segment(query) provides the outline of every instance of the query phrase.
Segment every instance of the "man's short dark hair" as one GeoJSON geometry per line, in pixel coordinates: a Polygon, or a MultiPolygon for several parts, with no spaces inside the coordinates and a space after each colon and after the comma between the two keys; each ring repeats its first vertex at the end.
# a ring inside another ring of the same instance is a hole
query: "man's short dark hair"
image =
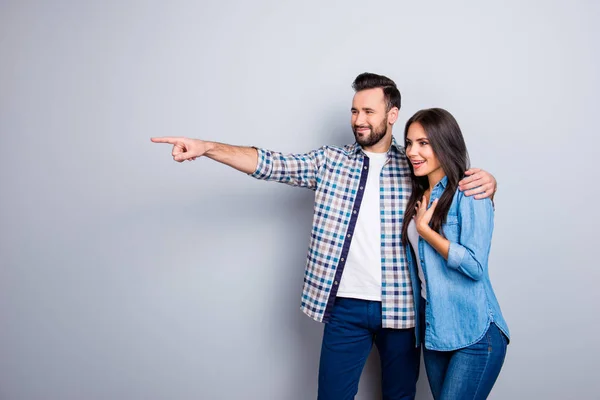
{"type": "Polygon", "coordinates": [[[355,92],[357,92],[368,89],[379,88],[383,89],[384,96],[386,103],[386,111],[387,111],[396,106],[399,110],[401,106],[401,95],[394,81],[384,76],[366,72],[357,76],[352,85],[355,92]]]}

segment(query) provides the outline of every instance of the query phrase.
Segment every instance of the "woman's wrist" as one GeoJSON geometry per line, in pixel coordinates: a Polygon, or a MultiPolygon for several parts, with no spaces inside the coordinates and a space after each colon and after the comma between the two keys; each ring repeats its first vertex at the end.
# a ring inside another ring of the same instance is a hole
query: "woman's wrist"
{"type": "Polygon", "coordinates": [[[417,231],[421,237],[425,238],[425,236],[429,234],[432,230],[430,226],[427,224],[419,224],[416,226],[417,230],[417,231]]]}

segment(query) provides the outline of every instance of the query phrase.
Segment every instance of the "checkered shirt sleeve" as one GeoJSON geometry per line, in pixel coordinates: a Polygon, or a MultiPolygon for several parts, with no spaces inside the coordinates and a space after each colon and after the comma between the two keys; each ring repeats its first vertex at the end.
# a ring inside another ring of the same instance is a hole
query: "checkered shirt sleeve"
{"type": "Polygon", "coordinates": [[[257,148],[258,154],[258,162],[256,170],[251,176],[258,179],[283,183],[293,186],[304,187],[314,190],[316,190],[319,172],[321,168],[325,163],[325,147],[303,154],[285,154],[264,149],[257,148]]]}

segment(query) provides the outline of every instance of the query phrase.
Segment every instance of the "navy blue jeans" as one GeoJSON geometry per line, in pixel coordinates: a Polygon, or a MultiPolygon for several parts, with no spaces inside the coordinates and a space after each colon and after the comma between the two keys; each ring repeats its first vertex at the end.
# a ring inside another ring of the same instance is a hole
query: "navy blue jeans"
{"type": "Polygon", "coordinates": [[[414,329],[403,329],[399,330],[382,328],[381,302],[344,298],[337,298],[329,322],[325,325],[320,359],[318,397],[319,400],[353,400],[356,394],[361,373],[374,343],[378,349],[381,361],[383,400],[415,399],[416,383],[419,371],[420,350],[416,345],[414,329]]]}
{"type": "Polygon", "coordinates": [[[505,336],[495,324],[491,323],[485,335],[479,342],[464,348],[452,351],[438,351],[423,349],[425,367],[433,396],[435,400],[483,400],[487,398],[501,370],[505,358],[508,341],[505,336]]]}

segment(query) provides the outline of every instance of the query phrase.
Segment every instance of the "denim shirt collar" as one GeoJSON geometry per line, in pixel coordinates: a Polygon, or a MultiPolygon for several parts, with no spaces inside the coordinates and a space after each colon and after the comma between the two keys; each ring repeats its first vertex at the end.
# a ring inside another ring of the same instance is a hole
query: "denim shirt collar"
{"type": "Polygon", "coordinates": [[[435,198],[440,197],[443,192],[444,192],[446,188],[448,183],[448,179],[445,175],[434,187],[432,191],[431,202],[435,198]]]}

